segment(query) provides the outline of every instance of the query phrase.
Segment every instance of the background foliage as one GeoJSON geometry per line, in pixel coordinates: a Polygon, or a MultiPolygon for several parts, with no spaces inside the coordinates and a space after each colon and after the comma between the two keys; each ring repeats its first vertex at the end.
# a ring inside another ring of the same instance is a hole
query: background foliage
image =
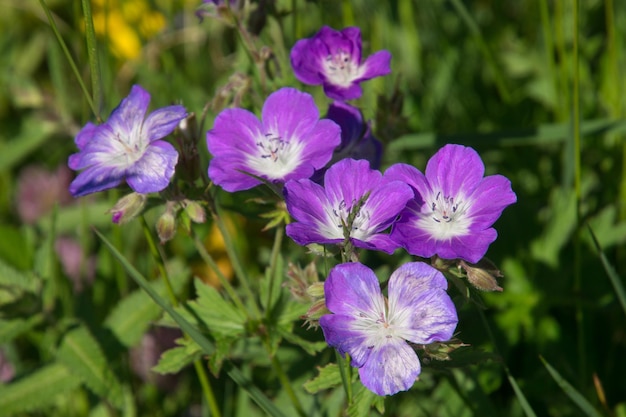
{"type": "MultiPolygon", "coordinates": [[[[323,24],[339,29],[353,24],[361,27],[366,53],[386,48],[392,52],[392,75],[368,82],[359,105],[386,146],[383,165],[404,161],[423,169],[428,158],[444,143],[461,143],[478,149],[490,173],[510,177],[519,202],[506,210],[496,226],[500,236],[487,255],[503,270],[502,293],[483,294],[484,312],[461,300],[459,333],[464,342],[493,355],[479,363],[453,368],[428,367],[412,390],[385,402],[386,415],[464,416],[539,415],[559,416],[588,415],[626,416],[626,320],[619,294],[626,271],[626,100],[625,75],[626,3],[609,0],[487,0],[379,1],[283,0],[254,2],[248,22],[254,48],[272,57],[263,65],[269,76],[264,80],[238,32],[225,22],[209,18],[200,23],[193,12],[199,3],[191,0],[92,0],[98,77],[90,67],[82,2],[61,0],[46,2],[84,82],[96,99],[92,110],[52,29],[40,1],[5,0],[0,24],[0,331],[0,415],[100,416],[109,415],[209,415],[196,374],[187,366],[176,376],[148,373],[149,358],[175,338],[153,325],[162,310],[140,289],[91,230],[95,226],[165,298],[166,291],[138,220],[120,229],[106,212],[121,195],[117,190],[76,201],[67,196],[66,158],[75,151],[73,137],[88,120],[104,119],[136,82],[152,93],[152,107],[178,102],[199,115],[207,105],[206,131],[221,108],[234,103],[258,109],[268,94],[283,85],[294,85],[314,95],[323,113],[328,103],[319,89],[299,85],[290,71],[287,54],[296,40],[313,34],[323,24]]],[[[237,236],[234,243],[250,276],[261,277],[271,254],[271,233],[258,231],[265,223],[257,214],[234,209],[243,206],[237,197],[222,195],[228,226],[237,236]]],[[[218,285],[188,235],[183,233],[162,247],[175,293],[184,298],[196,298],[192,276],[218,285]]],[[[301,385],[316,375],[315,362],[291,339],[276,351],[310,415],[337,415],[343,393],[307,395],[301,385]]],[[[230,352],[244,374],[281,408],[291,406],[259,343],[249,343],[230,352]]],[[[218,403],[225,416],[263,414],[223,370],[218,383],[211,375],[218,403]]],[[[210,220],[194,232],[228,277],[234,275],[215,225],[210,220]]],[[[306,331],[292,318],[280,330],[316,342],[321,340],[320,332],[306,331]]],[[[383,273],[405,259],[368,254],[368,261],[383,273]]],[[[313,259],[288,241],[280,262],[313,259]]],[[[152,226],[163,209],[157,206],[146,213],[146,222],[152,226]]],[[[205,168],[209,156],[201,138],[200,153],[205,168]]],[[[225,338],[238,336],[240,328],[222,330],[225,338]]],[[[253,290],[268,291],[260,277],[253,290]]],[[[333,356],[328,348],[320,355],[326,361],[333,356]]],[[[185,355],[200,357],[191,345],[185,355]]],[[[293,311],[284,317],[298,317],[303,311],[293,311]]]]}

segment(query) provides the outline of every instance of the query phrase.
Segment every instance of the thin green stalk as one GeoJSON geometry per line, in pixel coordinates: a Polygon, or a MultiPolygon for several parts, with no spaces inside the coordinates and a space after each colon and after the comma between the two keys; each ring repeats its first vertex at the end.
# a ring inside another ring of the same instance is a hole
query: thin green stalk
{"type": "Polygon", "coordinates": [[[215,209],[214,219],[224,241],[226,251],[231,261],[238,279],[246,295],[250,300],[250,304],[252,307],[253,313],[256,319],[260,319],[262,315],[257,303],[255,296],[251,288],[249,278],[242,267],[242,263],[234,246],[232,238],[223,220],[223,217],[220,209],[216,204],[215,209]]]}
{"type": "Polygon", "coordinates": [[[271,308],[270,308],[273,296],[274,296],[273,291],[274,284],[273,281],[276,278],[277,273],[276,268],[284,234],[284,230],[281,223],[276,229],[271,255],[269,268],[270,268],[269,274],[269,278],[271,281],[268,287],[267,303],[266,304],[268,307],[266,311],[266,318],[270,318],[269,317],[271,313],[271,308]]]}
{"type": "MultiPolygon", "coordinates": [[[[142,227],[152,255],[166,286],[168,294],[171,304],[176,308],[179,304],[178,299],[173,289],[169,275],[165,266],[165,262],[161,253],[156,245],[156,242],[149,227],[143,215],[140,215],[142,227]]],[[[217,417],[221,417],[221,413],[204,367],[201,360],[198,359],[194,361],[194,367],[202,388],[203,393],[208,404],[212,416],[217,417]]],[[[185,333],[187,339],[189,335],[185,333]]]]}
{"type": "Polygon", "coordinates": [[[563,120],[561,112],[562,105],[561,104],[561,94],[559,94],[559,77],[557,77],[556,65],[554,57],[554,41],[552,35],[552,28],[549,9],[548,0],[541,0],[539,6],[542,25],[542,31],[544,40],[545,58],[548,64],[548,70],[550,79],[554,86],[554,92],[557,102],[557,116],[558,120],[563,120]]]}
{"type": "Polygon", "coordinates": [[[214,271],[222,286],[238,309],[246,314],[250,319],[250,312],[244,305],[241,299],[232,286],[230,282],[223,274],[205,247],[193,230],[191,232],[191,236],[197,251],[204,262],[208,264],[210,268],[214,271]]]}
{"type": "Polygon", "coordinates": [[[85,31],[88,55],[92,85],[93,101],[96,107],[96,118],[100,121],[100,112],[103,101],[102,94],[102,86],[96,39],[90,0],[82,0],[82,4],[85,23],[85,31]]]}
{"type": "Polygon", "coordinates": [[[346,396],[348,406],[352,404],[352,386],[351,369],[350,365],[349,360],[342,356],[339,352],[335,350],[337,362],[339,369],[342,382],[346,396]]]}
{"type": "MultiPolygon", "coordinates": [[[[577,226],[574,243],[574,293],[578,295],[582,295],[582,273],[581,256],[582,250],[581,245],[582,235],[581,221],[582,217],[581,210],[582,201],[581,170],[581,142],[580,119],[580,100],[579,93],[580,85],[579,80],[580,76],[579,71],[579,4],[578,0],[573,0],[573,7],[573,97],[572,106],[574,153],[574,184],[576,200],[576,222],[577,226]]],[[[587,373],[587,353],[585,335],[585,320],[581,297],[578,296],[576,306],[576,319],[578,331],[578,363],[581,386],[583,386],[587,373]]]]}
{"type": "MultiPolygon", "coordinates": [[[[277,374],[278,378],[290,399],[296,411],[300,417],[306,417],[306,414],[302,406],[293,389],[291,382],[283,369],[281,364],[278,359],[275,355],[271,357],[272,366],[274,370],[277,374]]],[[[269,351],[269,346],[267,346],[267,347],[269,351]]]]}
{"type": "Polygon", "coordinates": [[[98,122],[101,122],[98,116],[98,112],[90,95],[82,79],[79,71],[58,29],[50,10],[44,0],[39,0],[40,3],[48,19],[50,25],[67,59],[89,105],[93,113],[97,118],[98,122]]]}

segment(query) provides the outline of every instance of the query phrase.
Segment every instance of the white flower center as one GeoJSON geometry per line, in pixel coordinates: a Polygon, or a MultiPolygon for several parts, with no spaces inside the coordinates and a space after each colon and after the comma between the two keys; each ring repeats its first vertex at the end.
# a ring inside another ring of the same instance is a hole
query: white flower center
{"type": "Polygon", "coordinates": [[[372,309],[368,311],[355,311],[355,320],[352,325],[352,330],[364,333],[366,337],[365,343],[368,349],[378,349],[396,339],[406,340],[409,336],[410,330],[407,321],[411,314],[397,314],[387,308],[387,300],[381,295],[372,299],[372,309]]]}
{"type": "Polygon", "coordinates": [[[339,49],[333,54],[328,55],[323,62],[324,71],[326,76],[332,84],[344,87],[349,87],[355,79],[358,79],[364,73],[364,68],[357,63],[353,61],[351,55],[341,49],[339,49]]]}
{"type": "MultiPolygon", "coordinates": [[[[348,218],[352,210],[357,201],[353,201],[349,207],[344,199],[337,204],[326,208],[327,219],[325,224],[320,224],[320,232],[324,237],[341,239],[344,238],[344,225],[348,227],[348,218]]],[[[371,213],[364,207],[361,208],[354,218],[350,232],[350,237],[365,241],[373,233],[370,229],[370,224],[371,213]]]]}
{"type": "Polygon", "coordinates": [[[148,144],[141,133],[136,134],[133,131],[129,136],[122,135],[118,132],[111,133],[109,144],[110,148],[103,154],[103,158],[106,159],[105,163],[110,166],[125,169],[135,164],[144,154],[147,148],[148,144]]]}
{"type": "Polygon", "coordinates": [[[280,180],[282,179],[300,165],[303,146],[301,142],[283,138],[270,132],[257,139],[256,143],[257,149],[257,153],[248,157],[247,164],[255,175],[259,175],[265,177],[270,180],[280,180]]]}
{"type": "Polygon", "coordinates": [[[468,233],[471,222],[469,217],[465,215],[469,207],[469,203],[459,196],[446,196],[440,191],[435,195],[427,198],[421,210],[417,223],[420,228],[429,231],[433,238],[440,240],[446,240],[458,236],[462,236],[468,233]]]}

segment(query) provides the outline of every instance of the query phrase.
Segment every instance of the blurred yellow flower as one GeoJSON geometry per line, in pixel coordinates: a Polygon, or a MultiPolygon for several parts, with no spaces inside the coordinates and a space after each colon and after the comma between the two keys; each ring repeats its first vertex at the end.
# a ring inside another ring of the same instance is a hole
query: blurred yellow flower
{"type": "Polygon", "coordinates": [[[97,35],[104,38],[108,41],[111,52],[117,57],[124,60],[133,59],[139,56],[143,42],[153,36],[165,27],[165,17],[158,10],[152,10],[146,0],[93,0],[93,13],[94,28],[97,35]]]}

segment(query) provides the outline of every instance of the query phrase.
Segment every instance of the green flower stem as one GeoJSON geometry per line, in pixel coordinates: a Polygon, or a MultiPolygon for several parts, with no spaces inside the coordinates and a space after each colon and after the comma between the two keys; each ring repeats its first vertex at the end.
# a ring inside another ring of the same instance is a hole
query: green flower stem
{"type": "Polygon", "coordinates": [[[192,239],[197,250],[200,256],[216,274],[222,286],[238,309],[246,314],[250,319],[250,312],[244,305],[241,299],[232,286],[230,282],[223,274],[211,256],[206,249],[204,245],[192,229],[191,232],[192,239]]]}
{"type": "MultiPolygon", "coordinates": [[[[156,242],[149,228],[144,216],[140,216],[142,227],[152,255],[158,267],[160,273],[164,280],[171,303],[176,308],[179,304],[178,299],[173,290],[169,276],[165,267],[165,263],[161,253],[156,245],[156,242]]],[[[194,367],[202,388],[203,393],[208,404],[212,416],[217,417],[221,417],[221,413],[204,367],[201,360],[198,359],[194,361],[194,367]]],[[[189,335],[185,333],[185,338],[188,339],[189,335]]]]}
{"type": "Polygon", "coordinates": [[[348,405],[352,405],[352,381],[349,354],[344,357],[336,350],[335,351],[337,362],[339,369],[342,382],[346,395],[348,405]]]}
{"type": "Polygon", "coordinates": [[[277,273],[276,269],[278,258],[282,244],[284,233],[284,228],[280,224],[276,229],[272,251],[270,261],[270,270],[269,275],[270,283],[268,287],[267,304],[267,309],[265,313],[268,319],[271,313],[271,308],[270,308],[273,295],[272,290],[274,286],[272,281],[278,277],[276,277],[277,273]]]}
{"type": "MultiPolygon", "coordinates": [[[[272,367],[277,374],[278,378],[290,399],[296,411],[300,417],[306,417],[306,414],[302,406],[293,389],[291,382],[283,369],[281,364],[275,354],[271,359],[272,367]]],[[[269,346],[265,346],[269,350],[269,346]]]]}
{"type": "Polygon", "coordinates": [[[79,71],[58,29],[50,10],[44,0],[39,0],[40,3],[48,19],[50,25],[67,59],[89,105],[99,124],[102,121],[99,116],[97,109],[82,79],[79,71]]]}
{"type": "Polygon", "coordinates": [[[225,244],[225,248],[230,259],[238,279],[246,295],[250,300],[251,309],[255,319],[260,319],[262,316],[261,312],[257,304],[257,301],[249,283],[249,278],[242,267],[242,263],[234,247],[233,241],[224,222],[219,206],[216,204],[214,208],[215,210],[213,217],[215,222],[219,229],[225,244]]]}
{"type": "Polygon", "coordinates": [[[100,121],[100,112],[103,100],[102,99],[102,87],[100,69],[98,60],[97,43],[95,33],[91,8],[91,0],[82,0],[82,4],[85,23],[85,29],[87,48],[92,85],[93,101],[96,107],[96,118],[100,121]]]}

